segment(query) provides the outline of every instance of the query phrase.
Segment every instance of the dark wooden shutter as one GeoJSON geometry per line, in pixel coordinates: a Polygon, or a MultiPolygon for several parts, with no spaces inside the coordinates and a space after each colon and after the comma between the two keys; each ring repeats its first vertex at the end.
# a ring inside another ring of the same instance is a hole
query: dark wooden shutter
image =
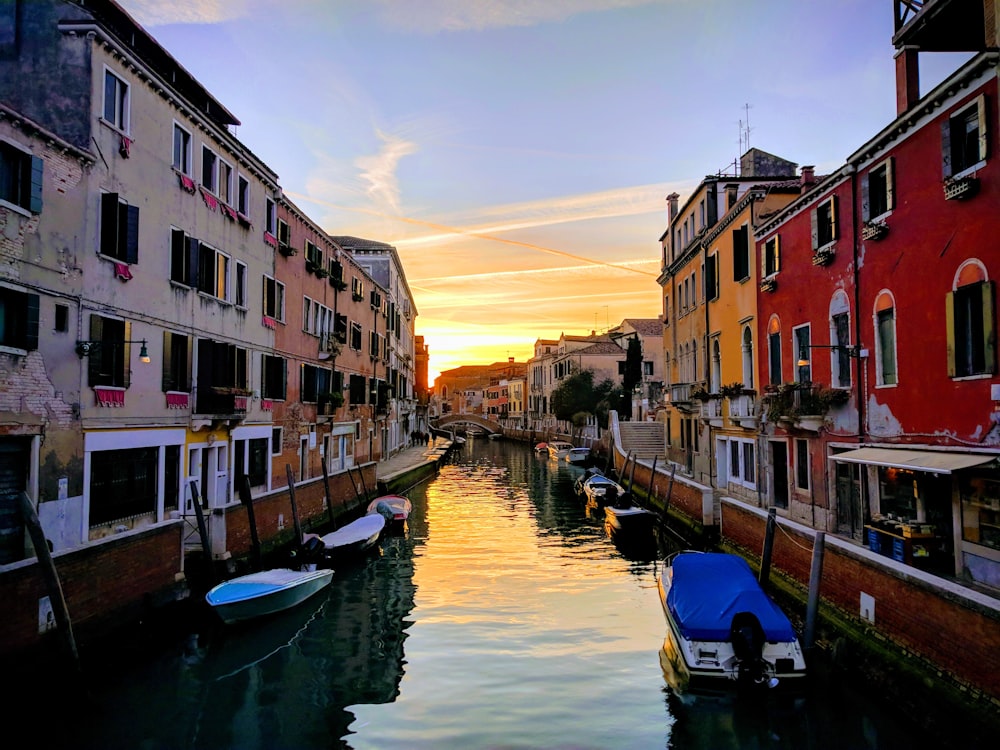
{"type": "Polygon", "coordinates": [[[101,212],[100,219],[101,223],[100,234],[100,253],[115,257],[118,241],[118,212],[119,198],[117,193],[104,193],[101,197],[101,212]]]}
{"type": "Polygon", "coordinates": [[[816,207],[810,212],[811,224],[811,246],[814,251],[819,246],[818,235],[818,211],[816,207]]]}
{"type": "Polygon", "coordinates": [[[718,283],[716,274],[717,256],[713,254],[706,257],[705,279],[706,285],[706,293],[707,299],[712,300],[716,299],[718,295],[718,283]]]}
{"type": "MultiPolygon", "coordinates": [[[[101,380],[101,365],[102,355],[99,347],[96,351],[92,349],[87,358],[88,362],[88,385],[93,386],[103,384],[101,380]]],[[[90,328],[89,340],[93,342],[101,342],[103,339],[103,321],[100,316],[92,314],[90,317],[90,328]]]]}
{"type": "Polygon", "coordinates": [[[872,218],[870,204],[870,172],[866,172],[861,179],[861,205],[862,221],[867,222],[872,218]]]}
{"type": "Polygon", "coordinates": [[[179,390],[178,385],[173,376],[172,361],[173,353],[172,340],[173,334],[166,331],[163,334],[163,343],[161,377],[161,385],[164,392],[168,391],[179,390]]]}
{"type": "Polygon", "coordinates": [[[951,118],[947,117],[941,122],[942,174],[943,179],[952,176],[951,148],[951,118]]]}
{"type": "Polygon", "coordinates": [[[43,205],[42,192],[44,165],[44,159],[32,155],[31,160],[30,193],[30,200],[28,208],[33,213],[41,213],[43,205]]]}
{"type": "Polygon", "coordinates": [[[706,227],[709,228],[715,225],[718,221],[717,200],[717,185],[713,183],[708,187],[707,194],[706,217],[706,227]]]}
{"type": "Polygon", "coordinates": [[[989,128],[986,110],[986,99],[985,95],[981,95],[977,101],[978,133],[978,140],[979,162],[988,158],[988,144],[989,140],[988,133],[989,128]]]}
{"type": "Polygon", "coordinates": [[[834,195],[829,199],[830,205],[830,210],[829,214],[830,218],[829,240],[836,240],[838,237],[838,196],[834,195]]]}
{"type": "Polygon", "coordinates": [[[26,314],[24,340],[23,345],[26,350],[35,350],[38,348],[39,328],[39,296],[34,294],[26,294],[26,314]]]}
{"type": "Polygon", "coordinates": [[[134,264],[138,262],[138,243],[139,221],[139,206],[128,205],[127,210],[125,252],[124,258],[127,263],[134,264]]]}
{"type": "Polygon", "coordinates": [[[946,295],[945,325],[946,329],[946,355],[947,373],[949,377],[955,377],[956,373],[956,347],[954,323],[955,315],[955,296],[954,292],[948,292],[946,295]]]}
{"type": "Polygon", "coordinates": [[[131,341],[131,324],[128,320],[123,323],[122,352],[122,357],[120,363],[120,381],[123,387],[127,388],[130,386],[131,366],[131,343],[127,343],[131,341]]]}
{"type": "Polygon", "coordinates": [[[200,243],[196,238],[188,237],[187,240],[188,266],[187,271],[188,277],[187,284],[192,287],[197,287],[198,283],[198,274],[200,250],[200,243]]]}
{"type": "Polygon", "coordinates": [[[984,356],[985,372],[993,374],[997,373],[996,358],[995,293],[995,281],[988,281],[983,283],[982,292],[983,335],[984,341],[984,356]]]}

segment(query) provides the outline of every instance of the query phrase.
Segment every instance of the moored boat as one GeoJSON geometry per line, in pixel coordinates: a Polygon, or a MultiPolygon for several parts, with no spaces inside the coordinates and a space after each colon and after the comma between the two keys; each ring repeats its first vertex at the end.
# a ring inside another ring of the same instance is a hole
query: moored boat
{"type": "Polygon", "coordinates": [[[219,584],[212,588],[205,596],[206,601],[226,624],[230,624],[277,613],[295,606],[317,593],[331,582],[333,569],[315,570],[271,569],[237,577],[219,584]]]}
{"type": "Polygon", "coordinates": [[[588,505],[599,508],[609,504],[614,504],[619,498],[625,494],[625,489],[619,484],[608,477],[599,474],[590,477],[583,482],[583,492],[586,497],[588,505]]]}
{"type": "Polygon", "coordinates": [[[367,508],[368,514],[377,513],[382,515],[390,526],[396,531],[402,530],[412,509],[412,505],[409,499],[400,495],[384,495],[376,498],[370,502],[367,508]]]}
{"type": "Polygon", "coordinates": [[[567,462],[578,465],[585,465],[590,459],[590,447],[573,447],[565,454],[564,458],[567,462]]]}
{"type": "Polygon", "coordinates": [[[617,502],[605,505],[604,509],[607,523],[613,532],[626,532],[642,530],[649,530],[656,515],[649,510],[636,504],[630,494],[626,493],[620,497],[617,502]]]}
{"type": "Polygon", "coordinates": [[[375,546],[379,539],[386,525],[386,518],[378,512],[372,512],[361,517],[332,532],[321,536],[314,534],[306,534],[303,541],[308,548],[312,539],[318,540],[322,545],[321,551],[330,556],[339,556],[364,552],[375,546]]]}
{"type": "Polygon", "coordinates": [[[746,561],[738,555],[685,551],[676,554],[662,563],[658,584],[660,598],[668,628],[664,652],[678,683],[671,686],[682,691],[690,687],[744,687],[753,689],[800,684],[807,673],[804,655],[791,622],[760,586],[746,561]]]}
{"type": "Polygon", "coordinates": [[[551,458],[562,459],[574,447],[571,443],[564,441],[549,441],[546,446],[551,458]]]}

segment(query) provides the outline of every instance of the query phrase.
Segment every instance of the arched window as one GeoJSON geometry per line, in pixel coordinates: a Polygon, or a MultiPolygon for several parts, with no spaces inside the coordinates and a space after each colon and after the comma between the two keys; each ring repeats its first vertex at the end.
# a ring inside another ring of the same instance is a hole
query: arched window
{"type": "Polygon", "coordinates": [[[852,358],[847,347],[851,346],[850,325],[850,309],[848,296],[844,290],[838,290],[832,297],[829,308],[830,324],[830,342],[835,348],[830,349],[831,365],[831,387],[849,388],[852,381],[852,373],[851,368],[852,358]]]}
{"type": "Polygon", "coordinates": [[[772,316],[768,324],[768,345],[769,383],[772,385],[780,385],[782,381],[781,362],[781,331],[780,322],[777,316],[772,316]]]}
{"type": "Polygon", "coordinates": [[[995,304],[993,282],[988,280],[985,268],[979,261],[973,259],[965,262],[957,271],[953,285],[953,291],[948,293],[946,300],[946,319],[949,357],[948,371],[951,378],[996,373],[995,330],[995,304]]]}
{"type": "Polygon", "coordinates": [[[719,340],[717,337],[712,340],[712,346],[710,384],[709,392],[718,393],[721,387],[721,353],[719,340]]]}
{"type": "Polygon", "coordinates": [[[753,354],[752,331],[751,326],[747,325],[743,327],[742,342],[742,381],[745,388],[752,389],[755,387],[753,373],[753,354]]]}
{"type": "Polygon", "coordinates": [[[890,291],[884,290],[878,294],[876,299],[873,318],[876,347],[876,382],[878,386],[896,385],[898,381],[897,372],[894,299],[890,291]]]}

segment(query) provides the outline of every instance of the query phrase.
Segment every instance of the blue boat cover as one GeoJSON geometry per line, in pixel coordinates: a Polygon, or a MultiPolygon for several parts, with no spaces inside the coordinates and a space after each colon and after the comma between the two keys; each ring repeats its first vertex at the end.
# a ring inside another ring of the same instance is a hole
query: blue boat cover
{"type": "Polygon", "coordinates": [[[796,640],[796,634],[788,618],[764,592],[746,561],[739,556],[722,553],[680,553],[673,559],[671,584],[667,596],[667,606],[682,635],[690,640],[717,641],[729,641],[732,618],[739,612],[750,612],[756,615],[769,642],[787,642],[796,640]]]}

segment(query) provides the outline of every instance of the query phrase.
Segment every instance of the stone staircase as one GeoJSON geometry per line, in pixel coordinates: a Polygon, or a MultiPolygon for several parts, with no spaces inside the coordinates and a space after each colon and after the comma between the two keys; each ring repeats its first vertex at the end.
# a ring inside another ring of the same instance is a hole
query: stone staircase
{"type": "Polygon", "coordinates": [[[639,459],[666,458],[666,447],[665,424],[658,422],[619,422],[618,426],[621,440],[620,450],[627,455],[631,452],[632,456],[639,459]]]}

